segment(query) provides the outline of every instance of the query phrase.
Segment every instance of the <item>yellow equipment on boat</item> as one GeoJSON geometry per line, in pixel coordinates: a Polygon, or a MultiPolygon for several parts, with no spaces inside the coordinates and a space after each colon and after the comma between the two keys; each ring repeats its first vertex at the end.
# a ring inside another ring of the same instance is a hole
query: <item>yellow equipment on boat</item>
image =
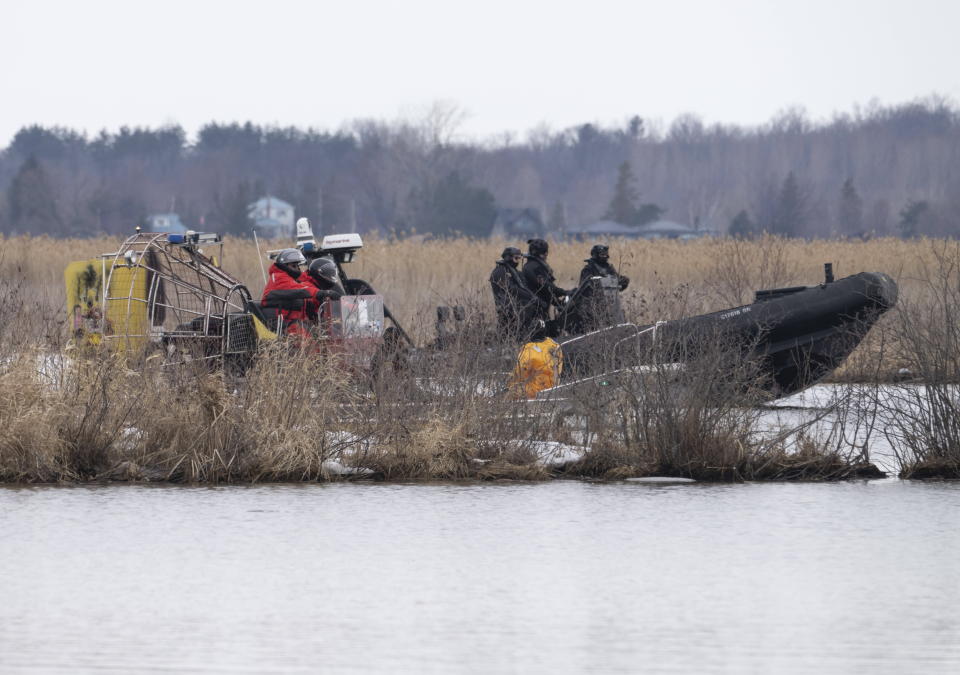
{"type": "Polygon", "coordinates": [[[68,319],[71,323],[74,337],[88,344],[100,344],[105,336],[110,337],[115,336],[122,339],[112,343],[117,348],[139,348],[145,344],[150,334],[148,304],[151,270],[137,265],[121,265],[105,258],[70,262],[65,269],[68,319]],[[105,277],[108,287],[104,289],[105,277]]]}
{"type": "Polygon", "coordinates": [[[70,262],[65,269],[66,301],[67,317],[73,336],[87,344],[97,344],[101,342],[104,331],[103,313],[101,304],[103,280],[102,270],[103,266],[100,259],[70,262]]]}
{"type": "Polygon", "coordinates": [[[548,337],[542,340],[529,342],[524,345],[518,357],[517,363],[509,382],[510,392],[517,398],[534,399],[539,392],[552,387],[556,385],[562,372],[563,360],[562,350],[559,344],[552,339],[548,337]]]}

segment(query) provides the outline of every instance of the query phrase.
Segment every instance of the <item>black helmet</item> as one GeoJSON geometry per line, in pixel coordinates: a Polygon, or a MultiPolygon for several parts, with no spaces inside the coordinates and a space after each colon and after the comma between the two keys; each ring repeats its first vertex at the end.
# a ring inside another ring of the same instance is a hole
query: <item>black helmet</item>
{"type": "Polygon", "coordinates": [[[519,248],[510,246],[505,248],[502,253],[502,259],[509,260],[517,256],[522,256],[522,253],[519,248]]]}
{"type": "Polygon", "coordinates": [[[296,276],[300,273],[298,267],[306,263],[306,260],[302,252],[294,248],[280,250],[275,259],[276,265],[285,271],[296,276]]]}
{"type": "Polygon", "coordinates": [[[598,245],[600,244],[592,246],[590,253],[590,257],[598,260],[605,261],[609,259],[609,245],[598,245]]]}
{"type": "Polygon", "coordinates": [[[527,239],[528,247],[528,253],[531,255],[543,255],[548,253],[549,246],[545,240],[537,238],[527,239]]]}
{"type": "Polygon", "coordinates": [[[308,273],[315,278],[333,284],[339,282],[339,272],[336,263],[330,257],[318,257],[311,262],[308,268],[308,273]]]}

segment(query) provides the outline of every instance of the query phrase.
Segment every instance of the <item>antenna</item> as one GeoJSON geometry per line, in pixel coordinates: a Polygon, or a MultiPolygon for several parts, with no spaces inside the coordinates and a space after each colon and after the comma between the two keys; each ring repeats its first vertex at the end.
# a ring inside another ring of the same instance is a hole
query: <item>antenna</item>
{"type": "Polygon", "coordinates": [[[315,238],[307,218],[301,217],[296,222],[296,247],[306,251],[312,251],[317,248],[315,238]]]}
{"type": "Polygon", "coordinates": [[[255,228],[252,230],[254,238],[257,251],[257,255],[260,265],[263,279],[263,283],[266,285],[267,281],[267,277],[263,261],[255,228]]]}

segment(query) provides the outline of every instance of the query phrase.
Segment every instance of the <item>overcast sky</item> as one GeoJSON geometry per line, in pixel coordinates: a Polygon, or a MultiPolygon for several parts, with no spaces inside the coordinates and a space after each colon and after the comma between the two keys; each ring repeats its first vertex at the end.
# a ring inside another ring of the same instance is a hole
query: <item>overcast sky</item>
{"type": "Polygon", "coordinates": [[[542,123],[559,129],[587,121],[619,124],[633,114],[666,123],[682,112],[695,112],[708,122],[763,123],[788,106],[804,106],[815,121],[878,98],[882,103],[898,103],[937,93],[960,101],[960,2],[949,0],[767,0],[551,1],[335,0],[247,2],[100,0],[1,0],[0,11],[0,148],[25,124],[62,125],[94,133],[102,128],[179,123],[192,135],[205,121],[249,121],[336,129],[347,119],[414,117],[435,101],[455,102],[466,115],[460,130],[465,138],[485,138],[507,131],[520,134],[542,123]]]}

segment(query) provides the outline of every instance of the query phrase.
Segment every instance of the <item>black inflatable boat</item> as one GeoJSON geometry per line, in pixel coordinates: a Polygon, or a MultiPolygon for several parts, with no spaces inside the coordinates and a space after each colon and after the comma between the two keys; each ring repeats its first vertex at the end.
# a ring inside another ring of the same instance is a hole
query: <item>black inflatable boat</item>
{"type": "Polygon", "coordinates": [[[880,273],[861,273],[834,281],[828,264],[825,283],[814,286],[804,286],[757,291],[754,303],[708,314],[645,326],[622,324],[562,340],[565,365],[561,384],[596,377],[616,370],[658,363],[682,363],[705,353],[705,347],[723,345],[740,350],[744,357],[754,357],[761,370],[763,387],[775,396],[788,395],[814,384],[840,365],[863,338],[880,316],[897,303],[897,285],[888,275],[880,273]]]}

